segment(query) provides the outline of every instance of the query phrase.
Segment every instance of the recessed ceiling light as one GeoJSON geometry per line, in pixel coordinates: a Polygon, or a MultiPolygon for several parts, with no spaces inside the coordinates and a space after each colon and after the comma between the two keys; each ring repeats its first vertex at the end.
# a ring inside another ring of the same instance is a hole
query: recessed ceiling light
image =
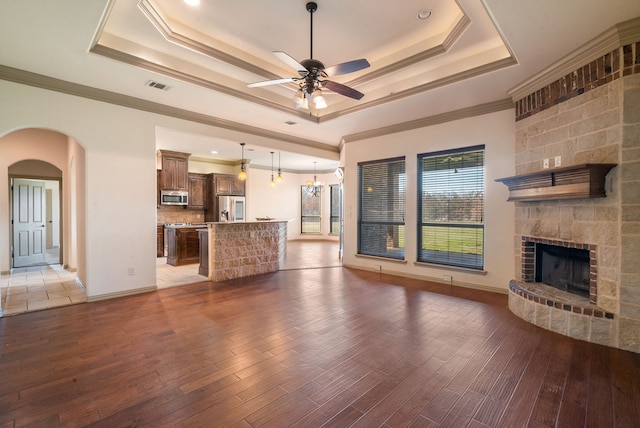
{"type": "Polygon", "coordinates": [[[200,0],[184,0],[185,3],[191,6],[199,6],[200,2],[200,0]]]}
{"type": "Polygon", "coordinates": [[[432,12],[432,11],[428,9],[426,9],[419,11],[416,16],[418,17],[417,18],[421,20],[425,20],[429,18],[431,16],[432,12]]]}
{"type": "Polygon", "coordinates": [[[213,154],[217,154],[219,153],[215,150],[211,150],[211,152],[209,153],[213,154]]]}

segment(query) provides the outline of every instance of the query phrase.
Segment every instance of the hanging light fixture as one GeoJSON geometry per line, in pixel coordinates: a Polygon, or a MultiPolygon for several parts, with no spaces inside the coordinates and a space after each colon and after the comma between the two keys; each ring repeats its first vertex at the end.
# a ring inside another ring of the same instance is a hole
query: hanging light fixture
{"type": "Polygon", "coordinates": [[[275,187],[276,183],[274,179],[274,174],[273,157],[274,153],[275,152],[271,151],[271,178],[270,185],[271,187],[275,187]]]}
{"type": "Polygon", "coordinates": [[[317,180],[316,171],[316,162],[314,162],[314,172],[313,181],[310,181],[306,183],[306,191],[310,196],[315,197],[319,196],[321,193],[322,188],[322,184],[317,180]]]}
{"type": "Polygon", "coordinates": [[[279,151],[278,163],[278,167],[276,181],[277,183],[281,183],[283,180],[283,178],[281,174],[280,159],[280,153],[279,151]]]}
{"type": "Polygon", "coordinates": [[[247,176],[246,169],[244,161],[244,147],[246,143],[240,143],[240,144],[242,148],[242,154],[240,172],[238,176],[239,180],[246,180],[247,176]]]}

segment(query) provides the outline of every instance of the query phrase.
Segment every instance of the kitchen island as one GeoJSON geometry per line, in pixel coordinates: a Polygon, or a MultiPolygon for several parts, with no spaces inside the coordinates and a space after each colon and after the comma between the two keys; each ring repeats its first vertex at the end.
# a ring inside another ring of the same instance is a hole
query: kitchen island
{"type": "Polygon", "coordinates": [[[168,224],[164,226],[166,230],[167,248],[167,264],[174,266],[180,266],[199,262],[199,244],[198,229],[205,227],[205,224],[168,224]]]}
{"type": "Polygon", "coordinates": [[[277,271],[286,254],[287,226],[288,220],[271,219],[263,221],[225,222],[206,223],[206,233],[200,228],[200,248],[204,249],[205,245],[202,241],[206,239],[207,254],[200,250],[200,274],[206,274],[209,280],[216,282],[277,271]]]}

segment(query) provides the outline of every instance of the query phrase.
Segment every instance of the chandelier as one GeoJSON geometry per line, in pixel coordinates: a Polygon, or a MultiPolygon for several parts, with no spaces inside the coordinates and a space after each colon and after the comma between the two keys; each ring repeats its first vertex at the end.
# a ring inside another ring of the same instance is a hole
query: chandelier
{"type": "Polygon", "coordinates": [[[309,196],[316,197],[317,197],[321,194],[322,188],[322,183],[317,180],[316,171],[316,162],[314,162],[314,170],[313,181],[309,181],[306,183],[305,190],[309,196]]]}

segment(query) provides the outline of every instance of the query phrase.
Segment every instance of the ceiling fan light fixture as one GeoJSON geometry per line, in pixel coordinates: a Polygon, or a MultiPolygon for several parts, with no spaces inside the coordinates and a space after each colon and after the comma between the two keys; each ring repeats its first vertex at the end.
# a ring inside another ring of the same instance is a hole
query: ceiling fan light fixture
{"type": "Polygon", "coordinates": [[[307,109],[309,108],[308,103],[308,99],[307,99],[305,94],[302,89],[299,89],[296,93],[293,99],[295,103],[296,108],[299,109],[307,109]]]}
{"type": "Polygon", "coordinates": [[[325,108],[328,106],[325,99],[322,94],[322,90],[318,89],[313,92],[312,96],[312,100],[316,109],[320,109],[325,108]]]}

